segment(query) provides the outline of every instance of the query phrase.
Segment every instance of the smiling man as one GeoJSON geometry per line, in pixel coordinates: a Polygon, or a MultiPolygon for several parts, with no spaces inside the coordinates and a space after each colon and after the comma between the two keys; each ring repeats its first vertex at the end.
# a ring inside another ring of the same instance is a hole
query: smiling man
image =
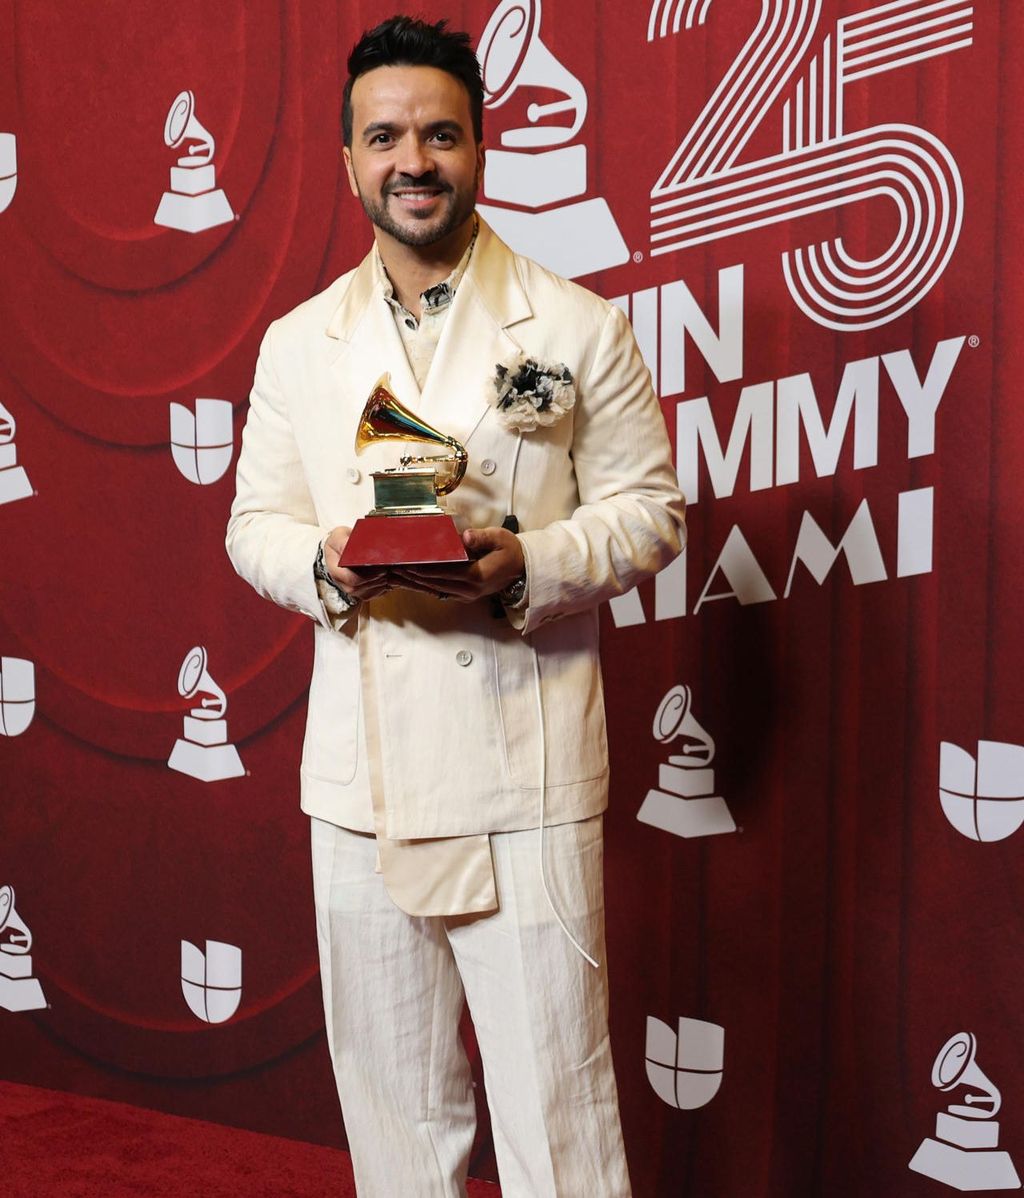
{"type": "Polygon", "coordinates": [[[460,258],[483,167],[483,145],[472,125],[461,123],[471,119],[467,93],[457,79],[433,67],[410,66],[376,70],[360,77],[352,86],[347,107],[344,156],[351,183],[389,256],[402,253],[402,247],[413,247],[412,262],[419,264],[418,253],[433,245],[432,258],[458,250],[460,258]],[[377,116],[354,134],[350,126],[354,103],[361,112],[377,116]]]}
{"type": "Polygon", "coordinates": [[[682,548],[683,510],[661,412],[628,323],[618,308],[511,252],[473,211],[484,164],[481,74],[465,33],[397,16],[364,35],[350,56],[343,110],[344,156],[350,183],[374,229],[374,249],[359,266],[271,327],[261,346],[226,543],[235,567],[262,595],[315,621],[315,660],[301,770],[303,810],[311,817],[314,896],[328,1038],[360,1195],[364,1198],[446,1198],[463,1195],[476,1118],[471,1075],[457,1027],[467,1002],[481,1054],[504,1198],[625,1198],[630,1194],[609,1041],[602,871],[602,813],[607,803],[608,765],[598,646],[598,605],[666,565],[682,548]],[[369,472],[396,464],[386,442],[357,458],[352,441],[365,401],[384,370],[404,405],[468,448],[470,469],[447,501],[470,557],[469,564],[352,570],[339,564],[353,525],[373,504],[369,472]]]}

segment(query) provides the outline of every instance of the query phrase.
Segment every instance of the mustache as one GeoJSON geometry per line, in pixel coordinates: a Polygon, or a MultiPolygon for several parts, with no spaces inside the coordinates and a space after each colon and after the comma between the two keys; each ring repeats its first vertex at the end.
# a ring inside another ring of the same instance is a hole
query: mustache
{"type": "Polygon", "coordinates": [[[451,186],[440,179],[434,172],[430,174],[416,177],[401,175],[394,181],[386,185],[383,191],[383,195],[390,195],[397,191],[424,189],[438,190],[447,193],[452,190],[451,186]]]}

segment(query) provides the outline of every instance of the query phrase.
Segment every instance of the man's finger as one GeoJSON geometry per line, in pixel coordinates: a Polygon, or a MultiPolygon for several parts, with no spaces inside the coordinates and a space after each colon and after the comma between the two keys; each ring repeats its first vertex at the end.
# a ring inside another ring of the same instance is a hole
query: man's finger
{"type": "Polygon", "coordinates": [[[347,593],[353,597],[358,599],[364,601],[374,598],[386,593],[392,589],[392,584],[390,580],[382,580],[374,583],[362,585],[351,589],[346,588],[347,593]]]}
{"type": "Polygon", "coordinates": [[[388,571],[384,569],[363,571],[342,568],[332,572],[335,579],[344,589],[352,591],[359,587],[387,581],[388,571]]]}
{"type": "Polygon", "coordinates": [[[435,585],[427,581],[397,570],[392,573],[392,580],[394,585],[409,589],[433,594],[440,590],[445,589],[443,585],[435,585]]]}
{"type": "Polygon", "coordinates": [[[509,548],[513,535],[505,529],[497,527],[467,529],[463,534],[463,543],[467,550],[479,556],[491,552],[509,548]]]}
{"type": "Polygon", "coordinates": [[[410,590],[438,597],[442,596],[464,600],[471,600],[476,597],[476,590],[455,584],[448,585],[444,583],[434,584],[428,584],[419,580],[395,577],[395,585],[410,590]]]}
{"type": "Polygon", "coordinates": [[[455,568],[439,566],[398,567],[393,573],[421,581],[456,584],[472,576],[466,566],[455,568]]]}

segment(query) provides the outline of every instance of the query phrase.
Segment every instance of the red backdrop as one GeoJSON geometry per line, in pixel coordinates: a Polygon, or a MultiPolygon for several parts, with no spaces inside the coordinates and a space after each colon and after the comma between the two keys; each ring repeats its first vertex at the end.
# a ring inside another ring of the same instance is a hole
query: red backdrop
{"type": "MultiPolygon", "coordinates": [[[[1003,1094],[998,1147],[1024,1166],[1024,1022],[1018,1010],[1022,834],[1012,830],[1023,793],[1024,650],[1016,604],[1022,581],[1020,337],[1021,6],[1012,0],[926,4],[921,0],[657,0],[623,4],[423,0],[416,8],[492,41],[488,142],[539,125],[544,146],[505,145],[505,176],[485,179],[489,219],[518,247],[556,265],[568,251],[579,280],[627,309],[653,370],[691,504],[686,558],[602,616],[613,774],[607,853],[613,1038],[636,1195],[928,1195],[944,1188],[907,1165],[956,1094],[932,1086],[933,1061],[955,1032],[975,1036],[978,1065],[1003,1094]],[[716,751],[707,770],[659,773],[683,742],[656,739],[651,724],[665,694],[681,684],[716,751]],[[983,741],[1002,742],[1006,769],[939,770],[943,742],[976,757],[983,741]],[[680,822],[712,794],[729,832],[683,837],[680,822]],[[664,1047],[681,1018],[723,1028],[724,1059],[706,1058],[698,1024],[664,1047]],[[661,776],[665,818],[636,818],[661,776]],[[531,121],[531,102],[566,104],[531,121]]],[[[306,622],[259,600],[231,571],[222,546],[234,470],[197,484],[174,464],[169,407],[216,397],[234,406],[232,468],[259,340],[268,323],[359,261],[370,235],[341,172],[337,110],[350,44],[393,8],[374,2],[17,4],[0,1],[0,133],[0,305],[0,541],[0,884],[13,885],[44,1007],[0,959],[0,1070],[10,1079],[90,1093],[327,1144],[344,1143],[323,1040],[304,817],[298,811],[298,761],[311,656],[306,622]],[[211,160],[234,219],[194,232],[153,223],[177,150],[162,136],[169,104],[185,88],[216,144],[211,160]],[[208,783],[166,765],[190,706],[175,681],[190,647],[203,645],[245,774],[208,783]],[[240,1005],[226,1022],[206,1023],[187,1006],[180,981],[182,940],[241,949],[240,1005]]],[[[492,1171],[485,1126],[473,1172],[492,1171]]]]}

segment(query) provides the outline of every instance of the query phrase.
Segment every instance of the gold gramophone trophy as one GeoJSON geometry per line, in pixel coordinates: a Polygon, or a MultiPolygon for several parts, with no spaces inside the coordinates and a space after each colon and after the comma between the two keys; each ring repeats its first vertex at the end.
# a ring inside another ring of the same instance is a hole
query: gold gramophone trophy
{"type": "Polygon", "coordinates": [[[373,388],[360,419],[355,438],[356,453],[383,440],[430,443],[445,446],[450,452],[431,456],[401,455],[399,466],[372,472],[375,507],[355,524],[339,563],[345,567],[464,562],[469,560],[453,518],[438,505],[438,497],[450,493],[464,478],[469,457],[463,445],[453,438],[443,434],[409,411],[390,391],[390,374],[383,374],[373,388]]]}

